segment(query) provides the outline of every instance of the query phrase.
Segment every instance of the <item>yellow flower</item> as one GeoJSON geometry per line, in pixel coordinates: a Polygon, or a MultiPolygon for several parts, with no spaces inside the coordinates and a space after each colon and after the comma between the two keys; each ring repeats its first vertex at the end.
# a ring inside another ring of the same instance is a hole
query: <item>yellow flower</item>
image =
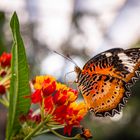
{"type": "Polygon", "coordinates": [[[46,82],[51,83],[56,80],[53,76],[47,75],[45,76],[36,76],[34,87],[36,89],[41,89],[43,85],[41,85],[45,82],[43,81],[48,81],[46,82]]]}
{"type": "Polygon", "coordinates": [[[70,102],[74,102],[77,98],[76,94],[74,92],[70,91],[67,92],[68,98],[69,103],[70,102]]]}
{"type": "Polygon", "coordinates": [[[81,116],[85,116],[87,112],[88,111],[85,103],[84,102],[76,103],[78,102],[74,102],[70,104],[70,108],[74,108],[74,110],[78,110],[78,114],[77,115],[81,116]]]}
{"type": "Polygon", "coordinates": [[[69,90],[69,89],[66,85],[59,83],[56,84],[56,89],[59,90],[69,90]]]}

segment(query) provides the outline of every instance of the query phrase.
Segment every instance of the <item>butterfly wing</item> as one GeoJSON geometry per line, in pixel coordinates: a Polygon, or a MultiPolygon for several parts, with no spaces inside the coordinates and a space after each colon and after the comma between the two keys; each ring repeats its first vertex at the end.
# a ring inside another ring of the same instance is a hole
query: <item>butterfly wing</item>
{"type": "Polygon", "coordinates": [[[78,77],[78,86],[82,93],[85,101],[89,109],[94,111],[95,115],[98,116],[114,116],[115,113],[118,113],[125,104],[127,100],[130,95],[130,86],[132,86],[140,77],[140,49],[131,49],[125,50],[118,48],[114,49],[112,49],[102,53],[94,57],[86,63],[78,77]]]}
{"type": "Polygon", "coordinates": [[[136,74],[137,71],[139,75],[140,60],[140,49],[138,48],[124,50],[119,48],[115,48],[99,54],[88,61],[83,68],[82,72],[84,73],[88,73],[89,75],[96,74],[102,74],[107,75],[121,79],[126,82],[133,80],[132,82],[137,81],[132,79],[136,74]]]}
{"type": "Polygon", "coordinates": [[[119,113],[121,109],[125,104],[126,103],[128,98],[130,95],[130,89],[124,85],[126,85],[126,84],[123,80],[106,75],[95,74],[92,78],[88,78],[87,73],[86,75],[82,75],[86,77],[87,77],[86,83],[84,80],[80,82],[78,86],[80,90],[81,91],[86,104],[88,108],[94,112],[96,116],[114,116],[115,113],[119,113]]]}

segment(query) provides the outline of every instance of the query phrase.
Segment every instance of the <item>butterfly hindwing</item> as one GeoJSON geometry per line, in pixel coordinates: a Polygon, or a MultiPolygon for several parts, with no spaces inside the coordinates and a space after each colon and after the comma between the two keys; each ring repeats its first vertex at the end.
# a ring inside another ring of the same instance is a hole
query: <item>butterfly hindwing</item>
{"type": "Polygon", "coordinates": [[[82,81],[80,82],[79,87],[83,95],[83,97],[87,106],[90,110],[93,110],[96,116],[105,116],[109,115],[110,116],[114,116],[115,113],[119,113],[121,109],[125,104],[126,103],[129,96],[130,96],[130,89],[125,87],[126,83],[123,81],[117,78],[112,77],[105,75],[101,75],[97,74],[99,75],[95,75],[91,78],[87,79],[87,81],[86,82],[82,81]]]}

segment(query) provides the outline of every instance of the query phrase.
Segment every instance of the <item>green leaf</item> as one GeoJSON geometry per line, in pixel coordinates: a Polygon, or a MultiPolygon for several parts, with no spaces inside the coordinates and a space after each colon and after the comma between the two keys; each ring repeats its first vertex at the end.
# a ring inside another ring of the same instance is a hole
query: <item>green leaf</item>
{"type": "Polygon", "coordinates": [[[20,33],[19,21],[16,13],[14,13],[11,19],[11,20],[10,24],[13,36],[12,58],[11,66],[12,70],[12,74],[10,86],[10,98],[9,111],[8,122],[7,127],[6,140],[11,140],[13,135],[15,135],[18,131],[20,128],[19,120],[19,116],[22,114],[26,114],[29,110],[30,106],[30,99],[25,98],[23,97],[28,96],[30,95],[29,78],[28,67],[25,50],[23,41],[21,36],[20,33]]]}

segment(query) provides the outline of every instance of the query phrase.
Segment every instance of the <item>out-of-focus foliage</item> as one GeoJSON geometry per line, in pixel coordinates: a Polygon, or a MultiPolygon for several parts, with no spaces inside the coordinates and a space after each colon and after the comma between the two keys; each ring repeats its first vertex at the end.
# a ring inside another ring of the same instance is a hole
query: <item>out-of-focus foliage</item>
{"type": "Polygon", "coordinates": [[[6,51],[5,42],[4,33],[3,32],[3,28],[5,20],[5,16],[4,12],[0,12],[0,54],[1,56],[2,52],[6,51]]]}

